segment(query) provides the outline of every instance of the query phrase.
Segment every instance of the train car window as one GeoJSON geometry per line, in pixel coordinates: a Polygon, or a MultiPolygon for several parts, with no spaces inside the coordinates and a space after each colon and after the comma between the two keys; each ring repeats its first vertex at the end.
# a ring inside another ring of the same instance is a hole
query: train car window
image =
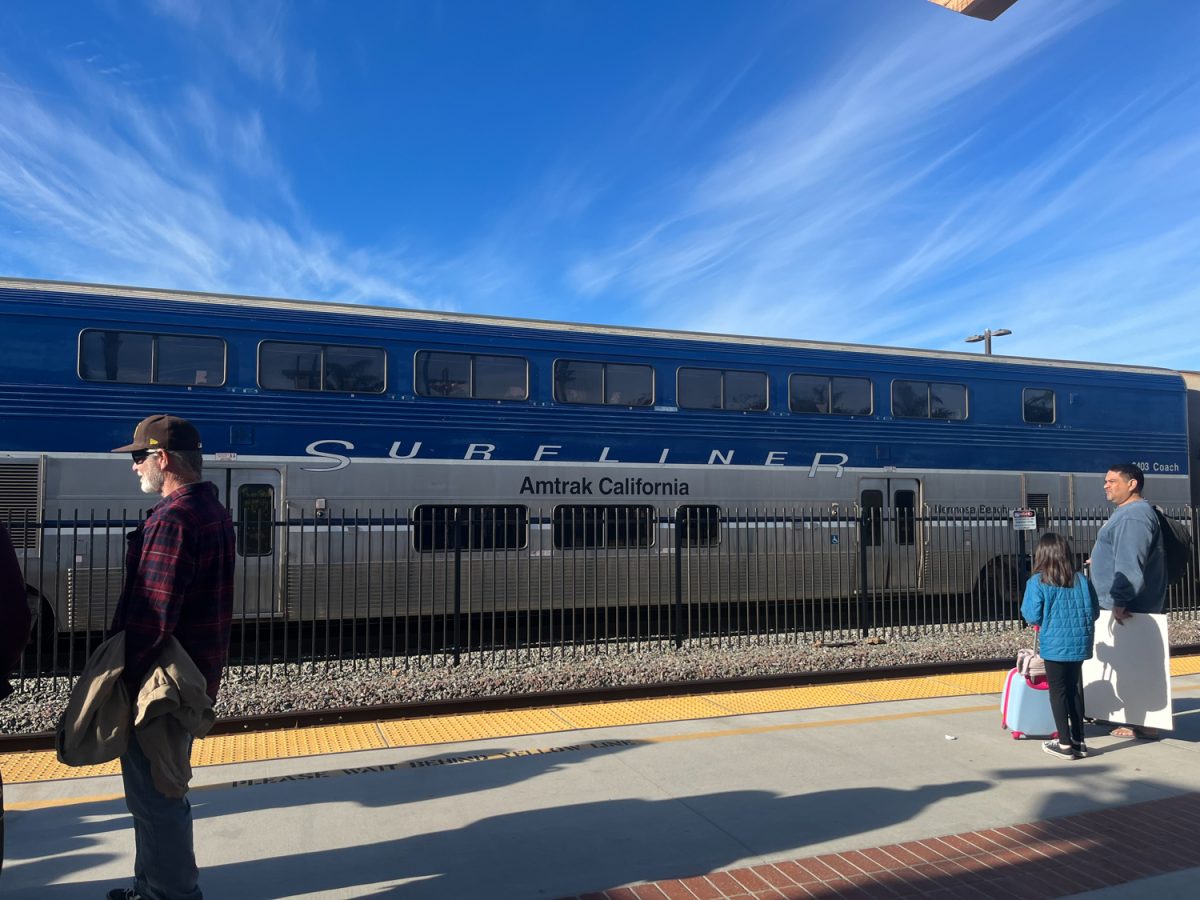
{"type": "Polygon", "coordinates": [[[768,381],[766,373],[757,372],[680,367],[677,374],[677,401],[680,408],[750,411],[765,411],[767,407],[767,393],[768,381]]]}
{"type": "Polygon", "coordinates": [[[510,400],[524,400],[528,398],[528,361],[522,357],[500,356],[429,351],[418,351],[415,356],[415,372],[414,387],[417,395],[446,398],[510,400]]]}
{"type": "Polygon", "coordinates": [[[516,505],[475,506],[428,505],[417,507],[413,513],[412,530],[414,549],[419,553],[436,552],[458,549],[469,551],[498,551],[524,549],[528,542],[528,507],[516,505]]]}
{"type": "Polygon", "coordinates": [[[155,341],[155,362],[154,383],[197,386],[221,386],[225,380],[225,341],[218,338],[176,335],[157,335],[155,341]]]}
{"type": "Polygon", "coordinates": [[[654,371],[652,366],[609,363],[605,365],[605,403],[612,405],[641,406],[652,406],[654,401],[654,371]]]}
{"type": "Polygon", "coordinates": [[[892,414],[896,417],[941,419],[946,420],[965,420],[967,416],[967,394],[965,385],[896,380],[892,384],[892,414]]]}
{"type": "Polygon", "coordinates": [[[717,506],[680,506],[676,512],[676,527],[678,531],[679,546],[688,547],[697,547],[718,546],[721,541],[721,509],[717,506]]]}
{"type": "Polygon", "coordinates": [[[903,546],[914,544],[915,528],[915,517],[916,495],[915,491],[909,490],[896,490],[893,496],[894,502],[893,506],[895,518],[895,544],[903,546]]]}
{"type": "Polygon", "coordinates": [[[1054,424],[1056,417],[1055,392],[1049,389],[1033,388],[1024,388],[1023,393],[1023,418],[1026,423],[1035,424],[1054,424]]]}
{"type": "Polygon", "coordinates": [[[892,414],[896,417],[929,418],[928,382],[897,381],[892,382],[892,414]]]}
{"type": "Polygon", "coordinates": [[[789,378],[789,407],[792,412],[804,413],[850,415],[870,415],[872,411],[872,382],[866,378],[793,374],[789,378]]]}
{"type": "Polygon", "coordinates": [[[882,545],[883,507],[883,491],[875,489],[862,490],[860,501],[862,520],[862,542],[869,547],[882,545]]]}
{"type": "Polygon", "coordinates": [[[649,366],[559,359],[554,362],[554,389],[556,401],[564,403],[597,404],[631,406],[649,406],[653,404],[654,392],[653,368],[649,366]]]}
{"type": "Polygon", "coordinates": [[[846,415],[871,415],[873,409],[872,382],[867,378],[833,377],[831,381],[831,408],[833,414],[846,415]]]}
{"type": "Polygon", "coordinates": [[[767,392],[768,382],[766,373],[726,371],[724,375],[724,409],[751,411],[763,411],[767,409],[767,392]]]}
{"type": "Polygon", "coordinates": [[[683,408],[704,409],[722,409],[722,373],[718,370],[687,368],[678,369],[677,381],[678,405],[683,408]]]}
{"type": "Polygon", "coordinates": [[[297,391],[319,391],[321,387],[321,348],[317,345],[277,342],[263,342],[259,349],[259,384],[263,389],[297,391]]]}
{"type": "Polygon", "coordinates": [[[930,418],[960,421],[967,419],[967,399],[965,386],[956,384],[932,383],[930,387],[930,418]]]}
{"type": "Polygon", "coordinates": [[[383,393],[385,385],[385,366],[386,354],[379,348],[330,346],[324,348],[325,353],[324,366],[323,389],[327,391],[353,393],[383,393]]]}
{"type": "Polygon", "coordinates": [[[415,356],[416,364],[415,390],[418,395],[451,398],[470,398],[471,372],[471,356],[466,354],[420,351],[415,356]]]}
{"type": "Polygon", "coordinates": [[[600,404],[604,403],[604,364],[595,362],[556,360],[554,364],[554,383],[555,399],[561,403],[600,404]]]}
{"type": "Polygon", "coordinates": [[[825,414],[830,411],[829,395],[830,391],[830,379],[824,376],[793,374],[789,378],[789,407],[792,412],[825,414]]]}
{"type": "Polygon", "coordinates": [[[582,506],[556,506],[552,518],[554,546],[555,550],[646,548],[653,546],[655,521],[654,509],[650,506],[582,506]]]}
{"type": "Polygon", "coordinates": [[[79,344],[78,374],[83,380],[107,382],[201,386],[222,386],[225,381],[226,344],[221,338],[181,335],[169,335],[91,329],[81,332],[79,344]]]}
{"type": "Polygon", "coordinates": [[[111,331],[88,330],[82,333],[80,343],[79,374],[84,380],[150,384],[153,364],[153,335],[111,331]]]}
{"type": "Polygon", "coordinates": [[[475,355],[473,359],[473,379],[472,396],[479,399],[524,400],[528,398],[528,362],[522,357],[475,355]]]}
{"type": "Polygon", "coordinates": [[[341,346],[273,341],[263,341],[259,348],[259,386],[271,390],[353,393],[382,393],[384,389],[385,352],[379,348],[341,346]]]}
{"type": "Polygon", "coordinates": [[[238,490],[237,553],[243,557],[261,557],[273,555],[274,515],[274,490],[271,484],[242,484],[238,490]]]}

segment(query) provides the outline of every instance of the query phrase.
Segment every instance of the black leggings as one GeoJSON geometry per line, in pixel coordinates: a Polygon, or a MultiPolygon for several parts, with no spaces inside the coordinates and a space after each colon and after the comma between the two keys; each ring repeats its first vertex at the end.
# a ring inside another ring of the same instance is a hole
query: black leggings
{"type": "Polygon", "coordinates": [[[1083,743],[1084,698],[1082,676],[1083,661],[1063,662],[1044,660],[1049,688],[1050,701],[1060,743],[1069,743],[1077,747],[1083,743]]]}

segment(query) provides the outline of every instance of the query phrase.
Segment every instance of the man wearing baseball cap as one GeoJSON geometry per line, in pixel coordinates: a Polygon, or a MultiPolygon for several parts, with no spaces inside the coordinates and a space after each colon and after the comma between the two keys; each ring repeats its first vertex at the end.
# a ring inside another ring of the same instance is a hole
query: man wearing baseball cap
{"type": "MultiPolygon", "coordinates": [[[[234,527],[213,483],[202,481],[201,435],[188,420],[169,415],[153,415],[137,423],[132,442],[111,451],[131,454],[133,471],[145,493],[161,495],[163,499],[151,510],[144,524],[127,536],[126,581],[114,617],[112,633],[125,633],[126,655],[123,679],[132,698],[137,696],[140,683],[158,658],[168,637],[174,636],[207,681],[207,694],[215,702],[228,649],[233,605],[235,538],[234,527]]],[[[109,900],[199,900],[198,871],[194,856],[191,808],[187,797],[167,797],[154,786],[149,762],[139,745],[134,730],[126,752],[120,757],[127,805],[134,819],[135,849],[134,888],[115,888],[108,893],[109,900]]]]}

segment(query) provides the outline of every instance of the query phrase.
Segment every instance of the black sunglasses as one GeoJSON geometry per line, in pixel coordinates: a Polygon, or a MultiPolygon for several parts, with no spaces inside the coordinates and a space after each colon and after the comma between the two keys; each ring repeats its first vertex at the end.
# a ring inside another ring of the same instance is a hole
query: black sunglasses
{"type": "Polygon", "coordinates": [[[132,451],[131,455],[134,464],[141,464],[153,453],[158,452],[155,450],[147,450],[132,451]]]}

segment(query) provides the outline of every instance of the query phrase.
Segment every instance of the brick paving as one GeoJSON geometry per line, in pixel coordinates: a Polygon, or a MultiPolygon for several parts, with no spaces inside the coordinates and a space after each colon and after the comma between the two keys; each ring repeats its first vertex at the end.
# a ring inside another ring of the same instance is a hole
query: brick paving
{"type": "Polygon", "coordinates": [[[911,897],[978,898],[1055,898],[1200,866],[1200,792],[1038,822],[943,836],[889,845],[616,888],[585,894],[575,900],[729,900],[733,898],[845,898],[877,900],[911,897]]]}

